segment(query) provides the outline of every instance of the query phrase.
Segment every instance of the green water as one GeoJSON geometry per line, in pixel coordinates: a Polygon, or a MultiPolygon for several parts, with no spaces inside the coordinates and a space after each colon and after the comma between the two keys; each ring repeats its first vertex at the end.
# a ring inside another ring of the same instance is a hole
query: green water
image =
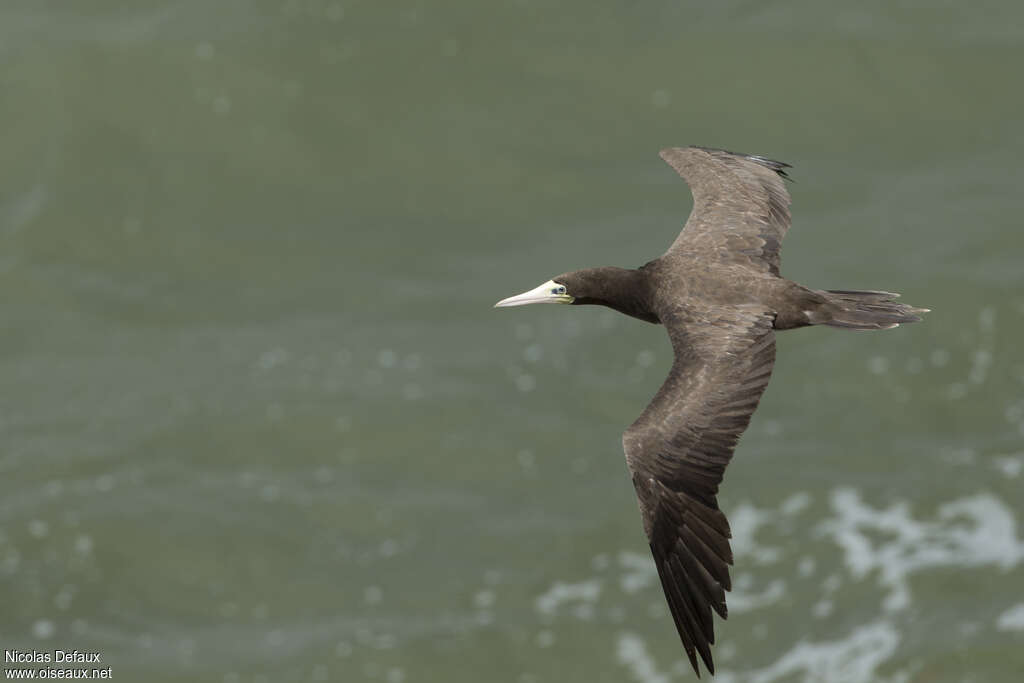
{"type": "Polygon", "coordinates": [[[735,528],[735,587],[714,654],[726,683],[1014,682],[1024,675],[1024,351],[1024,235],[1022,225],[1024,10],[1019,3],[864,3],[841,10],[818,3],[274,1],[7,1],[0,5],[0,635],[3,649],[99,651],[116,681],[645,682],[693,680],[650,564],[619,437],[654,393],[672,360],[663,330],[601,310],[542,307],[493,311],[492,303],[575,267],[642,264],[670,244],[690,207],[689,192],[656,154],[664,146],[704,143],[792,162],[794,224],[784,248],[783,274],[813,287],[899,290],[909,303],[934,308],[925,323],[870,335],[821,328],[781,334],[775,376],[727,475],[720,499],[735,528]]]}

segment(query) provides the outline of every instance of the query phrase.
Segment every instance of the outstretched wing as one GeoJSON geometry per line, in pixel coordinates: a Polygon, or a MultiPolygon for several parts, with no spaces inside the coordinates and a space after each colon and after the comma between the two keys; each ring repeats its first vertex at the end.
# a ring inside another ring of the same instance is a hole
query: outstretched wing
{"type": "Polygon", "coordinates": [[[781,242],[790,224],[790,197],[784,185],[788,164],[755,156],[748,156],[720,150],[697,147],[663,149],[659,154],[689,184],[694,200],[693,210],[682,231],[666,254],[667,258],[675,254],[742,265],[779,275],[781,242]]]}
{"type": "Polygon", "coordinates": [[[695,650],[710,672],[715,673],[709,646],[714,643],[712,608],[724,619],[727,615],[724,591],[731,589],[729,570],[732,560],[729,523],[718,507],[716,495],[725,469],[741,434],[745,430],[769,380],[774,361],[775,349],[772,316],[758,306],[680,312],[663,318],[675,350],[675,362],[667,379],[646,409],[624,434],[623,441],[645,528],[661,582],[679,634],[694,670],[699,674],[695,650]]]}

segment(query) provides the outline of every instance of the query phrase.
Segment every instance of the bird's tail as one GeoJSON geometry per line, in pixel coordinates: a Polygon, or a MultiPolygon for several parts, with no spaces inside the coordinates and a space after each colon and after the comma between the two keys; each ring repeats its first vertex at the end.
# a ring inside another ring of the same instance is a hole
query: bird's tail
{"type": "Polygon", "coordinates": [[[921,320],[920,314],[927,313],[930,309],[913,307],[896,301],[900,294],[877,291],[839,290],[830,290],[822,292],[828,299],[830,304],[827,308],[829,318],[822,322],[831,326],[862,330],[892,329],[902,323],[916,322],[921,320]]]}

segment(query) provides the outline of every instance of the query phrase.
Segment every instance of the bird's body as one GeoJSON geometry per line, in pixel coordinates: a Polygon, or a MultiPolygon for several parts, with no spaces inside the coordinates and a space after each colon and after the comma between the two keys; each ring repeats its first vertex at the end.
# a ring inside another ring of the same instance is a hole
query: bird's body
{"type": "Polygon", "coordinates": [[[531,291],[499,302],[499,306],[542,302],[603,305],[644,321],[665,325],[676,356],[671,371],[654,398],[623,436],[623,444],[653,556],[680,638],[698,676],[697,654],[713,674],[710,646],[714,641],[712,610],[726,617],[725,593],[731,586],[728,568],[732,563],[729,526],[717,503],[717,490],[736,444],[751,417],[770,378],[775,352],[775,331],[819,324],[856,329],[884,329],[919,320],[918,314],[927,311],[900,304],[890,292],[809,289],[781,277],[779,250],[790,221],[789,196],[783,183],[788,165],[762,158],[697,147],[664,149],[660,155],[687,181],[694,195],[694,208],[682,232],[664,255],[636,269],[603,267],[565,273],[531,291]]]}
{"type": "Polygon", "coordinates": [[[741,267],[688,261],[682,268],[678,258],[667,258],[663,256],[634,270],[609,267],[589,269],[586,274],[602,278],[590,297],[576,297],[576,303],[599,303],[641,320],[658,323],[673,311],[686,311],[689,304],[717,307],[742,306],[754,303],[761,303],[776,316],[774,329],[789,329],[810,324],[808,316],[829,303],[825,296],[777,276],[750,272],[741,267]]]}

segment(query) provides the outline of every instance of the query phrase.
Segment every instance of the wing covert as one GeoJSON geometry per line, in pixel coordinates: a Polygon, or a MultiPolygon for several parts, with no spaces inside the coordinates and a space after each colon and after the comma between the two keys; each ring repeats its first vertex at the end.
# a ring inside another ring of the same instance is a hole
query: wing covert
{"type": "Polygon", "coordinates": [[[725,263],[738,264],[779,276],[781,243],[790,223],[790,197],[783,182],[788,164],[756,156],[748,156],[721,150],[697,147],[663,149],[659,155],[689,184],[694,200],[693,209],[682,231],[666,253],[667,258],[675,253],[702,258],[713,258],[725,263]]]}

